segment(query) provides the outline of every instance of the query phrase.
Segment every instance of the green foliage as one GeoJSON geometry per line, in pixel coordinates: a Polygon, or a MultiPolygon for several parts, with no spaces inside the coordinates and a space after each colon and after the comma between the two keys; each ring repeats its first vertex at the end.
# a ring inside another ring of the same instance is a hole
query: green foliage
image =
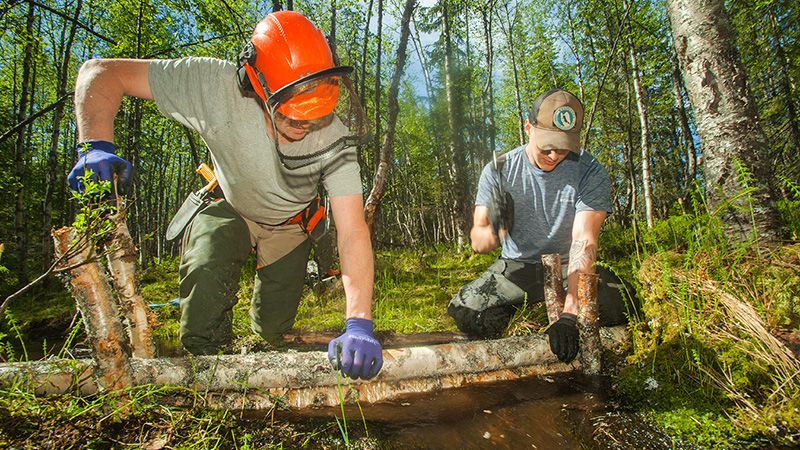
{"type": "MultiPolygon", "coordinates": [[[[448,302],[459,288],[476,277],[491,264],[494,256],[459,252],[448,246],[441,246],[433,248],[420,250],[399,250],[376,252],[376,276],[373,306],[373,317],[377,330],[391,330],[401,333],[412,333],[455,329],[455,325],[446,312],[448,302]]],[[[342,330],[344,325],[345,299],[341,284],[337,283],[317,298],[311,290],[307,290],[300,305],[295,328],[320,331],[342,330]]]]}
{"type": "Polygon", "coordinates": [[[75,229],[75,236],[90,236],[96,243],[113,230],[113,225],[108,218],[108,214],[114,214],[117,209],[114,202],[105,198],[112,190],[112,185],[110,181],[102,181],[92,178],[94,174],[91,169],[87,169],[84,176],[79,178],[79,182],[83,184],[83,192],[71,191],[73,200],[80,206],[73,223],[75,229]]]}
{"type": "MultiPolygon", "coordinates": [[[[646,320],[630,327],[634,351],[618,378],[619,393],[634,406],[668,429],[684,437],[694,437],[707,448],[738,446],[744,441],[780,440],[779,433],[771,425],[777,416],[781,423],[798,423],[797,410],[792,406],[794,398],[800,394],[800,383],[794,380],[795,364],[780,357],[774,340],[766,331],[778,326],[796,330],[800,308],[800,245],[777,247],[765,258],[756,255],[747,244],[732,244],[725,237],[718,218],[702,213],[673,216],[644,231],[637,240],[643,249],[633,265],[638,277],[646,320]]],[[[612,230],[607,237],[616,252],[624,248],[626,230],[612,230]]]]}
{"type": "Polygon", "coordinates": [[[292,424],[274,420],[267,410],[260,417],[244,418],[229,411],[203,408],[201,399],[189,391],[166,387],[146,386],[133,390],[83,397],[68,394],[46,397],[38,396],[20,384],[0,387],[0,445],[4,448],[50,448],[45,445],[56,437],[61,448],[178,448],[186,450],[215,449],[305,448],[311,439],[322,440],[333,436],[330,425],[311,420],[305,424],[292,424]]]}
{"type": "Polygon", "coordinates": [[[790,238],[793,240],[800,240],[800,200],[779,200],[777,204],[780,215],[784,224],[787,228],[790,234],[790,238]]]}

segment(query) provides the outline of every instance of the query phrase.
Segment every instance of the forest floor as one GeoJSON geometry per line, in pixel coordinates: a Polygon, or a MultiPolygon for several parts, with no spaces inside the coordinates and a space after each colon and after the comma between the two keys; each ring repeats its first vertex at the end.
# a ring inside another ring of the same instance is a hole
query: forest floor
{"type": "MultiPolygon", "coordinates": [[[[800,441],[800,382],[797,378],[800,332],[800,244],[787,245],[762,256],[746,250],[719,249],[713,235],[702,237],[700,245],[679,237],[694,225],[674,220],[636,242],[612,229],[606,232],[601,258],[618,274],[635,285],[644,315],[630,324],[631,342],[624,354],[608,361],[605,371],[611,382],[620,420],[603,424],[604,433],[584,429],[586,448],[627,448],[623,442],[600,444],[599,436],[630,433],[624,426],[636,417],[640,428],[650,427],[665,435],[696,443],[693,448],[767,449],[796,448],[800,441]],[[794,356],[789,362],[776,360],[770,335],[794,356]],[[732,304],[746,307],[747,317],[736,316],[732,304]],[[755,340],[758,329],[770,332],[755,340]]],[[[344,434],[339,419],[280,420],[271,415],[247,419],[226,411],[171,407],[170,397],[189,394],[163,390],[137,395],[132,403],[109,395],[79,398],[69,395],[41,398],[18,386],[0,388],[0,446],[7,448],[145,448],[392,448],[377,429],[363,435],[353,427],[344,434]]],[[[374,313],[378,333],[457,332],[446,311],[446,304],[459,287],[481,273],[497,255],[478,255],[445,247],[421,250],[377,251],[374,313]]],[[[54,287],[20,300],[10,307],[2,327],[2,355],[5,360],[24,360],[39,353],[54,355],[76,318],[74,304],[65,290],[54,287]],[[17,333],[44,349],[19,347],[17,333]]],[[[297,333],[335,333],[343,328],[344,296],[335,278],[306,289],[295,326],[297,333]]],[[[176,261],[161,261],[141,273],[142,288],[149,304],[168,304],[177,291],[176,261]]],[[[238,338],[237,347],[255,351],[273,348],[250,333],[247,311],[255,268],[249,266],[242,274],[240,301],[234,311],[234,331],[238,338]]],[[[548,322],[543,306],[520,309],[507,330],[509,336],[542,331],[548,322]]],[[[156,331],[161,342],[176,342],[178,312],[176,307],[155,308],[159,322],[156,331]]],[[[82,336],[77,327],[71,352],[78,355],[82,336]]]]}

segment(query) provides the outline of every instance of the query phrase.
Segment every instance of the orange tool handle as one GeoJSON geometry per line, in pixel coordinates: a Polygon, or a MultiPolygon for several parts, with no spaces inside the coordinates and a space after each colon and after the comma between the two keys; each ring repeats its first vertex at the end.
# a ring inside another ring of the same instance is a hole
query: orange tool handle
{"type": "Polygon", "coordinates": [[[218,183],[216,177],[214,173],[205,163],[201,163],[196,170],[196,172],[202,175],[208,183],[204,188],[205,192],[210,192],[215,189],[218,183]]]}

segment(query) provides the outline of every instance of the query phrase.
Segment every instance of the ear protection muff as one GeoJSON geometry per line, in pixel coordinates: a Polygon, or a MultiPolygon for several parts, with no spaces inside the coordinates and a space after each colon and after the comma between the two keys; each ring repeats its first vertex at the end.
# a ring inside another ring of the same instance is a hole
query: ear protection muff
{"type": "Polygon", "coordinates": [[[252,67],[255,67],[257,52],[255,45],[250,40],[239,54],[237,58],[237,79],[239,84],[243,91],[250,93],[256,93],[256,92],[249,78],[244,65],[248,64],[252,67]]]}
{"type": "MultiPolygon", "coordinates": [[[[257,50],[252,41],[248,41],[244,48],[239,54],[237,58],[237,80],[242,90],[248,93],[256,93],[254,88],[245,68],[245,65],[250,65],[254,70],[257,57],[257,50]]],[[[334,68],[340,65],[339,59],[334,44],[331,40],[330,36],[325,36],[328,45],[332,53],[334,68]]],[[[268,92],[266,92],[267,96],[272,95],[268,92]]]]}

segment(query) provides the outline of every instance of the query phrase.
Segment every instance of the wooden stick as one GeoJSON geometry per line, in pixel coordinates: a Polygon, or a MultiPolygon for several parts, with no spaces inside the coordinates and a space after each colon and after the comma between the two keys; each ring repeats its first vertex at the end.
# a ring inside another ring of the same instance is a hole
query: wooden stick
{"type": "Polygon", "coordinates": [[[561,258],[560,254],[548,254],[541,257],[544,271],[544,289],[545,303],[549,322],[551,325],[559,320],[560,315],[563,310],[565,299],[563,285],[563,277],[561,265],[561,258]]]}
{"type": "Polygon", "coordinates": [[[578,321],[580,332],[580,351],[579,358],[585,374],[595,375],[600,373],[602,348],[599,331],[599,310],[597,300],[597,287],[599,275],[580,273],[578,280],[578,300],[579,306],[578,321]]]}
{"type": "Polygon", "coordinates": [[[57,258],[65,254],[70,248],[76,238],[81,240],[76,252],[69,256],[65,261],[74,267],[69,271],[71,285],[78,309],[83,317],[88,340],[92,344],[95,380],[101,390],[115,390],[131,386],[133,381],[125,335],[119,316],[119,308],[114,300],[112,291],[104,270],[96,257],[93,243],[84,236],[75,237],[75,227],[64,227],[52,232],[57,258]]]}
{"type": "Polygon", "coordinates": [[[108,251],[107,259],[113,286],[116,292],[119,305],[127,320],[127,326],[128,334],[131,344],[133,356],[140,358],[154,358],[156,351],[151,332],[155,322],[155,316],[148,310],[147,305],[142,295],[135,264],[137,256],[135,247],[125,220],[125,207],[120,207],[119,212],[109,217],[114,225],[114,230],[111,238],[106,244],[108,251]]]}

